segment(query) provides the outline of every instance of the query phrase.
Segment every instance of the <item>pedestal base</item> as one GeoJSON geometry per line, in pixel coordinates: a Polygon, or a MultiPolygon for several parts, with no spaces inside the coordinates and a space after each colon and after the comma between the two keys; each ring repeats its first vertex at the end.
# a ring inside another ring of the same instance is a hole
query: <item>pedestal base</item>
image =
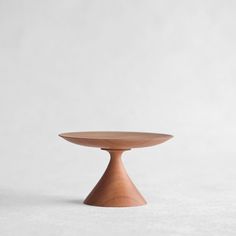
{"type": "Polygon", "coordinates": [[[145,200],[134,185],[126,172],[121,159],[121,156],[123,152],[130,149],[101,149],[110,152],[110,161],[106,170],[101,178],[97,184],[85,200],[84,203],[89,205],[105,207],[124,207],[139,206],[147,204],[145,200]]]}

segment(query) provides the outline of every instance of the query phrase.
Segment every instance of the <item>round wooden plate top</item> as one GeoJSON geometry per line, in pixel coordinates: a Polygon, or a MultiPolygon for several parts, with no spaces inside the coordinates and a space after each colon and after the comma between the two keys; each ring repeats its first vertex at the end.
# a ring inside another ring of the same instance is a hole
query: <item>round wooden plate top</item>
{"type": "Polygon", "coordinates": [[[172,135],[156,133],[136,132],[130,132],[110,131],[98,131],[94,132],[77,132],[63,133],[58,135],[70,142],[77,144],[86,146],[103,148],[108,149],[127,149],[143,147],[151,146],[159,144],[164,142],[173,137],[172,135]]]}

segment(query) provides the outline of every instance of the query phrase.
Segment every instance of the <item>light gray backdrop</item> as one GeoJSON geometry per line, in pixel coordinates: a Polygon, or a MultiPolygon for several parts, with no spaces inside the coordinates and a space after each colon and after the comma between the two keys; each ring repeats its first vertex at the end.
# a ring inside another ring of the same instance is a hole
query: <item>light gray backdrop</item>
{"type": "Polygon", "coordinates": [[[44,0],[40,1],[20,0],[0,0],[0,128],[1,132],[0,155],[0,236],[55,235],[187,235],[214,235],[231,236],[236,235],[236,174],[235,169],[236,111],[236,2],[232,0],[168,1],[116,1],[44,0]],[[149,204],[143,207],[121,209],[89,207],[80,204],[102,174],[108,162],[108,154],[97,149],[76,146],[61,139],[57,136],[61,131],[118,130],[160,132],[173,134],[175,138],[157,147],[133,150],[125,154],[123,158],[129,174],[149,204]]]}

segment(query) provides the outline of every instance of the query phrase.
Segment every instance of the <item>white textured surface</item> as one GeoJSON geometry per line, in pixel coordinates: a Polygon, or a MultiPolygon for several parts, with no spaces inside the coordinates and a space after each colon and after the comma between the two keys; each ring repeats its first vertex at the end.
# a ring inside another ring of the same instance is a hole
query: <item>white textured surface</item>
{"type": "MultiPolygon", "coordinates": [[[[8,172],[12,187],[3,189],[2,184],[9,185],[1,179],[0,202],[0,229],[1,235],[76,235],[80,234],[87,235],[111,235],[131,234],[136,235],[155,235],[159,233],[163,235],[235,235],[236,231],[235,175],[234,156],[227,158],[223,157],[217,159],[213,156],[207,161],[203,158],[196,159],[194,164],[191,159],[179,159],[174,154],[171,158],[143,157],[137,157],[138,161],[143,162],[141,171],[136,171],[137,165],[133,159],[137,153],[132,151],[124,157],[126,166],[130,166],[130,174],[148,201],[148,205],[142,207],[126,208],[102,208],[83,205],[82,201],[100,174],[86,173],[86,169],[91,170],[88,166],[81,167],[75,159],[69,163],[65,159],[64,164],[55,163],[54,168],[50,167],[52,174],[49,170],[34,174],[29,171],[14,167],[14,171],[8,172]],[[151,166],[155,158],[160,159],[157,167],[151,166]],[[150,162],[145,166],[145,159],[150,162]],[[19,175],[22,170],[24,174],[19,175]]],[[[90,161],[93,161],[91,156],[90,161]]]]}
{"type": "Polygon", "coordinates": [[[211,1],[109,1],[49,0],[45,1],[9,0],[0,2],[0,128],[1,132],[0,159],[0,236],[102,235],[147,235],[236,236],[236,153],[235,149],[236,119],[236,72],[235,68],[236,54],[236,2],[227,0],[211,1]],[[85,206],[81,203],[101,175],[107,165],[108,154],[97,149],[84,148],[65,142],[56,135],[62,131],[119,130],[160,132],[173,134],[175,138],[157,147],[133,150],[124,154],[124,162],[130,176],[148,202],[148,206],[133,208],[116,209],[85,206]]]}

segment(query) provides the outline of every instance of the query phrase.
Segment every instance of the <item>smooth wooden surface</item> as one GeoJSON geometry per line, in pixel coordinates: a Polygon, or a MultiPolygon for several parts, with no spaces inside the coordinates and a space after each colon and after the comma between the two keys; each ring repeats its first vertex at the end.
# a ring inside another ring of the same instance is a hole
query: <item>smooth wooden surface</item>
{"type": "Polygon", "coordinates": [[[155,133],[132,132],[105,132],[99,131],[101,132],[77,132],[63,133],[59,135],[61,137],[65,139],[70,142],[81,145],[93,147],[97,147],[111,149],[127,149],[144,147],[156,145],[162,143],[166,141],[172,137],[172,135],[155,133]]]}
{"type": "Polygon", "coordinates": [[[97,184],[92,191],[85,200],[84,203],[89,205],[109,207],[123,207],[138,206],[146,204],[146,202],[133,183],[126,172],[121,159],[121,155],[123,151],[119,150],[107,150],[110,154],[111,159],[105,172],[97,184]]]}
{"type": "Polygon", "coordinates": [[[99,147],[103,150],[110,152],[110,161],[106,170],[101,178],[94,188],[84,201],[85,204],[96,206],[109,207],[128,207],[145,205],[146,201],[139,192],[129,177],[123,165],[121,157],[122,153],[132,148],[145,147],[159,144],[164,142],[171,138],[172,135],[153,133],[129,132],[74,132],[70,133],[65,133],[58,135],[70,142],[81,145],[95,147],[99,147]]]}

